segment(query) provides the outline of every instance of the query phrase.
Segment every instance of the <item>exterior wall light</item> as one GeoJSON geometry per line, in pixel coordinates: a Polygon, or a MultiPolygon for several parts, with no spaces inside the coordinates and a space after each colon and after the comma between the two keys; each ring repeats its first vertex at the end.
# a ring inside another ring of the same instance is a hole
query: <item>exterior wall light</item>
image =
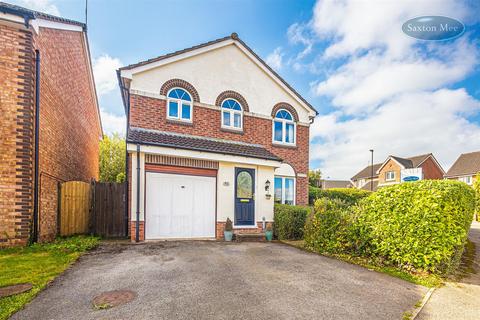
{"type": "Polygon", "coordinates": [[[265,183],[266,199],[270,199],[271,198],[270,189],[271,182],[268,180],[267,179],[265,183]]]}

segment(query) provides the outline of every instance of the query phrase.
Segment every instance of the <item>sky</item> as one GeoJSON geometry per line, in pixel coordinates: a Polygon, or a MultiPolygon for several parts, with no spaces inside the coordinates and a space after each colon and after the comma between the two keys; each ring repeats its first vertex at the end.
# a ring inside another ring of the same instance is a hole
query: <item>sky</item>
{"type": "MultiPolygon", "coordinates": [[[[318,110],[319,114],[310,129],[310,169],[321,169],[324,179],[348,179],[370,162],[370,149],[374,149],[374,162],[383,162],[389,154],[406,157],[432,152],[446,171],[461,153],[480,150],[480,1],[443,1],[439,0],[409,1],[350,0],[322,1],[271,0],[239,1],[179,0],[175,1],[119,0],[88,0],[88,33],[104,131],[108,133],[125,131],[125,117],[115,72],[119,67],[205,42],[237,32],[242,39],[318,110]],[[426,15],[444,15],[465,23],[466,31],[461,37],[446,41],[426,41],[413,39],[402,32],[402,24],[409,19],[426,15]]],[[[26,7],[80,21],[85,21],[85,0],[6,0],[26,7]]]]}

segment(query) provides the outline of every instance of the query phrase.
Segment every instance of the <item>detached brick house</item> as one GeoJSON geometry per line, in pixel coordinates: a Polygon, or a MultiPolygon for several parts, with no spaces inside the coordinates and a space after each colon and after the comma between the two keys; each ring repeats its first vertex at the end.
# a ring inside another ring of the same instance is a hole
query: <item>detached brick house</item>
{"type": "Polygon", "coordinates": [[[45,241],[53,239],[57,235],[58,183],[70,180],[88,180],[98,177],[98,146],[102,133],[92,71],[85,24],[0,2],[0,111],[1,130],[0,153],[0,246],[25,245],[31,236],[33,240],[45,241]]]}
{"type": "Polygon", "coordinates": [[[235,233],[260,233],[264,222],[272,223],[274,202],[290,204],[308,204],[309,127],[318,112],[261,59],[235,34],[235,33],[230,36],[121,68],[118,74],[128,120],[127,143],[128,156],[129,208],[132,240],[176,238],[222,238],[227,217],[233,221],[235,233]]]}
{"type": "Polygon", "coordinates": [[[379,187],[413,181],[422,180],[427,180],[442,179],[445,172],[432,153],[421,155],[406,158],[402,158],[397,156],[390,156],[382,163],[374,164],[373,169],[373,177],[371,173],[372,171],[372,166],[367,166],[353,177],[351,179],[356,187],[365,190],[370,190],[372,181],[373,181],[373,190],[376,191],[379,187]]]}
{"type": "Polygon", "coordinates": [[[480,151],[474,152],[461,154],[459,158],[455,162],[445,175],[445,178],[459,180],[471,185],[476,181],[477,175],[480,171],[480,151]]]}

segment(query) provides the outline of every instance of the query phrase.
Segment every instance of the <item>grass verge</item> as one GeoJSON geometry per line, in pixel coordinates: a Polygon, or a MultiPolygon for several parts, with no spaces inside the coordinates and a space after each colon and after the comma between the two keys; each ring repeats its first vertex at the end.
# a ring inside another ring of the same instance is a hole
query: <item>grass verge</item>
{"type": "MultiPolygon", "coordinates": [[[[372,260],[361,257],[355,257],[344,254],[328,254],[322,253],[321,255],[334,258],[353,264],[359,265],[369,269],[388,274],[395,277],[400,278],[409,282],[425,286],[430,288],[439,286],[443,283],[443,279],[439,276],[427,273],[412,273],[389,266],[379,266],[374,264],[372,260]]],[[[305,248],[303,240],[282,240],[281,242],[286,244],[309,252],[318,253],[305,248]]]]}
{"type": "Polygon", "coordinates": [[[66,269],[84,253],[88,250],[97,246],[99,242],[99,238],[87,236],[75,236],[67,238],[59,238],[52,243],[42,244],[35,244],[31,246],[2,249],[0,251],[0,287],[8,286],[23,283],[32,283],[33,287],[30,291],[17,295],[6,297],[0,299],[0,320],[4,320],[17,311],[34,298],[45,286],[66,269]]]}

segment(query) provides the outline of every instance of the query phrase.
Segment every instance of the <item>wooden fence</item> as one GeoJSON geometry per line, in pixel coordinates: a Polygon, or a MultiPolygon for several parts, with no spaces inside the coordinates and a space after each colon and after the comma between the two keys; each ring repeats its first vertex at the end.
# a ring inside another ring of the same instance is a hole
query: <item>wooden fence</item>
{"type": "Polygon", "coordinates": [[[60,184],[59,212],[58,216],[59,234],[65,236],[76,234],[95,234],[106,238],[115,237],[125,237],[127,234],[127,220],[125,217],[125,210],[126,188],[125,183],[103,183],[97,182],[87,183],[79,181],[71,181],[60,184]]]}
{"type": "Polygon", "coordinates": [[[59,231],[62,236],[77,234],[84,234],[89,232],[91,201],[91,187],[89,183],[78,181],[69,181],[61,184],[60,189],[60,200],[59,209],[60,211],[58,224],[60,225],[59,231]]]}
{"type": "Polygon", "coordinates": [[[94,183],[93,216],[92,226],[96,234],[103,237],[122,237],[126,236],[127,230],[127,221],[125,218],[125,204],[126,188],[125,183],[94,183]]]}

